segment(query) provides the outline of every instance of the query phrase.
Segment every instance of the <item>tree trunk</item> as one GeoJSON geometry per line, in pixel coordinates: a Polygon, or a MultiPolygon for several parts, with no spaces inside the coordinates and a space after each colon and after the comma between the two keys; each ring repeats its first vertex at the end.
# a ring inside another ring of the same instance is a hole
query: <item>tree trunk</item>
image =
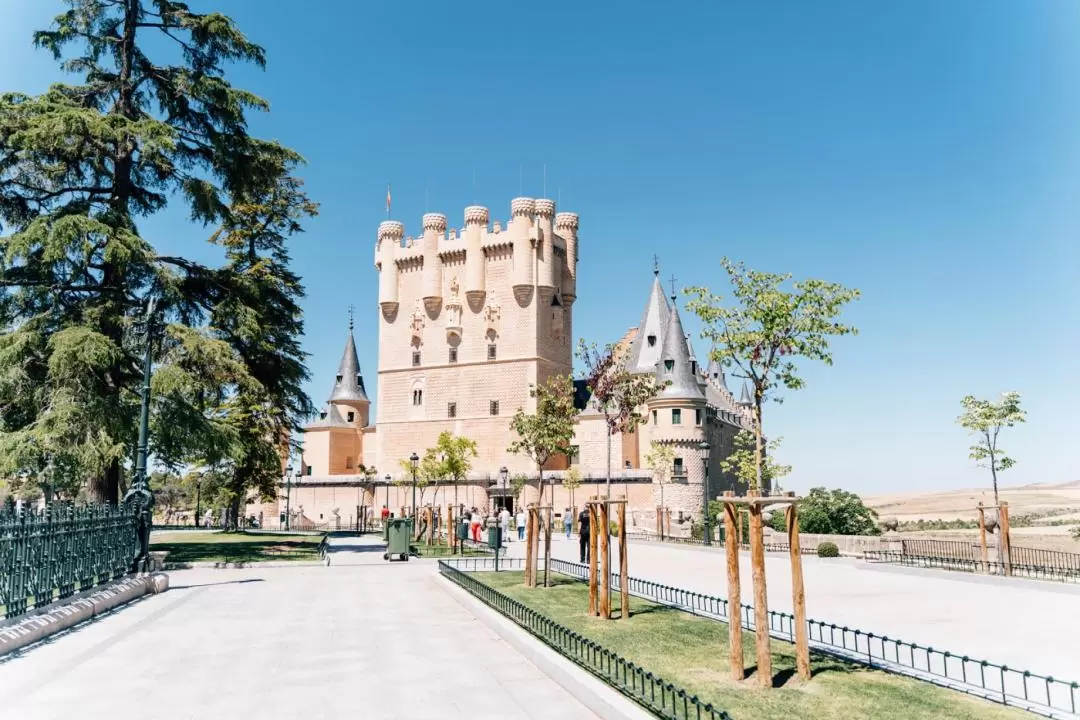
{"type": "Polygon", "coordinates": [[[544,587],[550,587],[549,576],[551,548],[551,510],[549,509],[546,518],[543,512],[544,505],[542,501],[543,479],[543,474],[542,465],[538,465],[541,491],[540,493],[541,503],[540,501],[541,512],[539,516],[544,524],[544,544],[545,548],[544,565],[544,587]]]}
{"type": "Polygon", "coordinates": [[[763,470],[762,466],[763,460],[762,414],[761,411],[761,398],[759,394],[755,392],[755,406],[754,421],[755,445],[756,490],[763,493],[763,470]]]}

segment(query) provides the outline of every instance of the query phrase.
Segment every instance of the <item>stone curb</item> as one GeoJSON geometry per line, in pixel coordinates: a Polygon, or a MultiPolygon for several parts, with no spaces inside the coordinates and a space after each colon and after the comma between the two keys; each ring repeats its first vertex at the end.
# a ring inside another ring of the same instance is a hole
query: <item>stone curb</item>
{"type": "Polygon", "coordinates": [[[262,568],[307,567],[317,567],[329,565],[327,561],[263,561],[241,562],[218,562],[206,561],[165,563],[162,570],[171,571],[189,569],[239,569],[262,568]]]}
{"type": "Polygon", "coordinates": [[[0,628],[0,657],[11,653],[56,634],[88,621],[145,595],[162,593],[168,589],[169,584],[168,575],[154,574],[122,579],[92,592],[85,596],[52,608],[42,613],[30,616],[15,624],[0,628]]]}
{"type": "Polygon", "coordinates": [[[432,582],[457,601],[463,608],[562,688],[572,695],[584,706],[602,720],[655,720],[655,716],[616,690],[546,645],[513,622],[488,606],[457,585],[441,577],[432,582]]]}

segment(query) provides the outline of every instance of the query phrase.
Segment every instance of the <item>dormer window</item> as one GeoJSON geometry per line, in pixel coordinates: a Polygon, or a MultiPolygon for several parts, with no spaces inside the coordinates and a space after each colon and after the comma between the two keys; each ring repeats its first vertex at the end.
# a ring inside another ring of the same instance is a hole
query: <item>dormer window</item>
{"type": "Polygon", "coordinates": [[[655,335],[648,335],[647,338],[647,343],[649,347],[654,347],[656,344],[656,339],[657,339],[655,335]]]}
{"type": "Polygon", "coordinates": [[[355,412],[351,411],[347,413],[347,421],[351,423],[355,421],[355,412]]]}
{"type": "Polygon", "coordinates": [[[343,376],[339,374],[340,375],[336,375],[336,385],[340,385],[343,378],[343,376]]]}
{"type": "Polygon", "coordinates": [[[327,416],[327,411],[323,410],[324,411],[320,411],[319,416],[320,420],[325,420],[327,416]]]}
{"type": "Polygon", "coordinates": [[[664,362],[665,369],[669,372],[673,371],[674,365],[674,359],[666,359],[664,362]]]}
{"type": "Polygon", "coordinates": [[[698,366],[696,361],[691,361],[691,371],[694,376],[698,376],[698,366]]]}

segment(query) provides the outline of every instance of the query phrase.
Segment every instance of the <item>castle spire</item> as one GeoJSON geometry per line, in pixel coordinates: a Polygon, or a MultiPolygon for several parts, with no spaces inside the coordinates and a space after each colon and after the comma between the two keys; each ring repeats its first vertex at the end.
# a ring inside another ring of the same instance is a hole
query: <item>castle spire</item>
{"type": "Polygon", "coordinates": [[[706,375],[708,380],[727,390],[726,377],[722,366],[713,356],[715,352],[715,345],[709,353],[709,362],[706,371],[706,375]]]}
{"type": "Polygon", "coordinates": [[[654,260],[654,277],[648,301],[630,348],[627,358],[627,369],[633,373],[655,373],[656,363],[660,360],[664,332],[668,325],[670,310],[659,276],[658,262],[654,260]]]}
{"type": "Polygon", "coordinates": [[[336,375],[335,383],[328,403],[340,402],[348,403],[369,402],[364,385],[353,335],[353,317],[352,312],[350,308],[348,340],[336,375]]]}
{"type": "Polygon", "coordinates": [[[748,380],[744,379],[739,401],[739,403],[748,406],[753,404],[752,396],[748,380]]]}
{"type": "Polygon", "coordinates": [[[670,317],[665,333],[661,358],[656,370],[659,381],[670,383],[656,396],[660,399],[699,400],[704,401],[705,397],[695,375],[691,362],[689,347],[676,304],[670,310],[670,317]]]}

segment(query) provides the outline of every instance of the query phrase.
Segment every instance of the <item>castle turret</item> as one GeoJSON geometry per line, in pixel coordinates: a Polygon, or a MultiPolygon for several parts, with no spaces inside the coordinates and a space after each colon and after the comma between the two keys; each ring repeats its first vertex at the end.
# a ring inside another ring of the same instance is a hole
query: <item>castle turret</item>
{"type": "Polygon", "coordinates": [[[379,281],[379,302],[384,314],[391,314],[397,311],[398,305],[398,269],[396,263],[396,255],[404,234],[404,227],[402,223],[395,221],[384,221],[379,225],[377,242],[380,272],[379,281]]]}
{"type": "Polygon", "coordinates": [[[351,410],[352,422],[359,427],[365,427],[368,423],[368,416],[370,401],[367,395],[360,367],[353,334],[353,325],[350,319],[347,343],[335,377],[335,383],[328,401],[332,406],[341,405],[351,410]]]}
{"type": "Polygon", "coordinates": [[[536,199],[535,204],[538,241],[537,252],[537,284],[542,299],[550,300],[551,296],[559,285],[560,278],[559,265],[554,254],[554,230],[555,202],[549,199],[536,199]]]}
{"type": "Polygon", "coordinates": [[[535,282],[535,253],[533,245],[536,238],[536,234],[533,219],[535,212],[535,202],[532,198],[520,197],[511,201],[511,227],[513,234],[513,290],[516,298],[523,304],[528,301],[535,282]]]}
{"type": "Polygon", "coordinates": [[[633,373],[652,373],[656,371],[656,365],[661,355],[663,336],[668,326],[670,309],[659,280],[659,267],[654,269],[654,279],[647,304],[630,348],[627,361],[627,369],[633,373]]]}
{"type": "Polygon", "coordinates": [[[744,380],[741,391],[739,402],[739,404],[748,407],[753,406],[753,401],[748,380],[744,380]]]}
{"type": "Polygon", "coordinates": [[[447,219],[445,215],[437,213],[428,213],[423,216],[423,238],[422,242],[423,264],[423,282],[422,297],[426,307],[430,311],[437,311],[441,304],[442,296],[442,260],[439,255],[438,250],[439,241],[447,226],[447,219]]]}
{"type": "Polygon", "coordinates": [[[478,303],[483,300],[486,291],[485,274],[486,270],[482,244],[489,220],[489,212],[487,208],[482,206],[470,206],[465,209],[465,233],[466,267],[465,290],[466,298],[472,303],[478,303]]]}
{"type": "Polygon", "coordinates": [[[656,399],[686,401],[693,404],[704,403],[705,397],[696,377],[690,356],[686,335],[683,329],[677,307],[673,304],[664,339],[660,362],[657,368],[657,379],[668,384],[656,395],[656,399]]]}
{"type": "Polygon", "coordinates": [[[555,217],[555,231],[565,241],[566,257],[566,272],[562,277],[562,293],[564,301],[571,302],[576,298],[576,270],[578,250],[578,240],[577,235],[579,223],[579,218],[576,213],[560,212],[555,217]]]}

